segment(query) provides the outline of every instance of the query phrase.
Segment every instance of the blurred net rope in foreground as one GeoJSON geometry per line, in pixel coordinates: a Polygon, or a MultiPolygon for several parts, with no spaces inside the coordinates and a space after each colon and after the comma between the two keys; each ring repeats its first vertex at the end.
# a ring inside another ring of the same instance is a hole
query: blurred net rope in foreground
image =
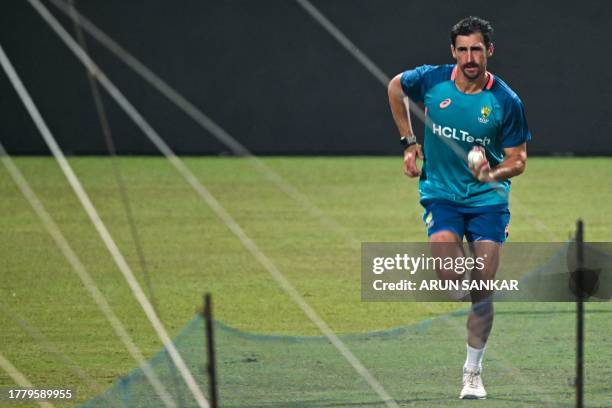
{"type": "MultiPolygon", "coordinates": [[[[1,352],[0,354],[0,367],[20,386],[26,388],[34,388],[33,384],[25,377],[25,375],[18,370],[1,352]]],[[[41,407],[46,408],[51,408],[55,406],[50,403],[42,401],[38,403],[41,407]]]]}
{"type": "MultiPolygon", "coordinates": [[[[67,367],[78,377],[89,385],[93,389],[100,393],[104,392],[104,387],[94,378],[86,372],[71,358],[48,339],[40,330],[14,310],[9,309],[0,300],[0,311],[10,318],[14,324],[18,326],[32,338],[46,353],[55,357],[58,363],[67,367]]],[[[111,400],[107,400],[108,404],[112,406],[117,406],[111,400]]]]}
{"type": "MultiPolygon", "coordinates": [[[[158,336],[171,356],[177,368],[201,408],[208,408],[208,403],[192,377],[183,360],[174,347],[163,325],[160,321],[127,263],[75,174],[66,159],[40,114],[1,46],[0,47],[0,62],[4,70],[42,136],[69,182],[72,188],[110,253],[117,266],[122,273],[134,296],[141,306],[158,336]]],[[[84,271],[78,268],[79,261],[77,257],[71,258],[74,253],[60,234],[53,236],[69,259],[76,271],[84,271]]],[[[15,181],[21,181],[20,187],[28,187],[23,178],[9,160],[6,152],[2,146],[1,151],[3,161],[13,176],[15,181]]],[[[42,220],[45,214],[44,209],[38,207],[33,194],[26,188],[22,192],[28,197],[35,210],[38,210],[42,220]]],[[[160,397],[167,403],[171,403],[163,389],[163,385],[159,384],[155,389],[160,391],[160,397]]],[[[86,278],[90,275],[81,272],[80,277],[86,278]]],[[[49,225],[53,224],[52,220],[48,219],[49,225]]],[[[150,379],[155,382],[154,375],[150,379]]]]}
{"type": "MultiPolygon", "coordinates": [[[[360,243],[346,228],[315,205],[307,196],[300,192],[286,180],[264,163],[231,135],[141,62],[74,8],[71,8],[64,0],[48,0],[55,6],[125,64],[198,124],[206,130],[232,151],[235,155],[247,158],[257,171],[322,223],[344,237],[355,247],[359,247],[360,243]]],[[[307,0],[296,0],[296,2],[342,45],[353,57],[386,88],[390,78],[362,51],[311,3],[307,0]]],[[[402,96],[408,112],[412,112],[423,124],[427,125],[426,115],[419,105],[413,102],[408,97],[402,96]]],[[[532,213],[515,199],[512,201],[531,217],[540,231],[547,231],[549,236],[553,237],[551,231],[532,213]]],[[[442,140],[458,155],[466,159],[466,153],[459,148],[455,142],[443,138],[442,140]]]]}
{"type": "Polygon", "coordinates": [[[288,196],[323,225],[341,235],[355,248],[359,248],[360,242],[342,225],[319,208],[305,195],[299,191],[279,174],[272,169],[208,116],[192,103],[106,34],[74,8],[69,7],[67,3],[61,0],[50,0],[52,4],[69,17],[76,24],[84,30],[155,89],[163,95],[178,108],[228,148],[237,156],[247,158],[255,170],[272,183],[281,191],[288,196]]]}
{"type": "MultiPolygon", "coordinates": [[[[57,226],[14,163],[6,153],[4,147],[0,143],[0,158],[24,196],[29,202],[35,212],[40,219],[58,247],[71,265],[73,269],[96,303],[98,307],[108,320],[117,335],[123,343],[130,354],[143,370],[146,379],[152,384],[152,388],[166,406],[171,407],[177,406],[169,396],[167,391],[155,374],[149,367],[140,350],[133,341],[127,330],[112,310],[106,299],[97,286],[89,273],[57,226]]],[[[6,68],[6,62],[4,52],[0,46],[0,60],[6,68]]]]}
{"type": "MultiPolygon", "coordinates": [[[[74,9],[70,10],[62,0],[49,0],[57,7],[140,76],[228,147],[237,155],[246,156],[265,177],[273,182],[280,189],[318,218],[323,224],[331,227],[346,236],[346,230],[311,203],[310,199],[299,192],[279,175],[275,173],[218,125],[160,78],[81,14],[74,9]]],[[[385,74],[353,43],[311,3],[306,0],[295,0],[303,8],[320,24],[383,85],[387,85],[389,77],[385,74]]],[[[409,98],[403,97],[407,110],[413,112],[421,122],[427,125],[425,113],[417,103],[409,103],[409,98]]],[[[466,155],[456,144],[449,140],[443,139],[456,154],[462,157],[466,155]]],[[[530,214],[539,230],[545,230],[552,237],[550,230],[537,218],[530,214]]],[[[360,242],[349,235],[350,240],[354,245],[360,242]]],[[[463,331],[461,325],[454,328],[459,333],[463,331]]],[[[532,383],[525,386],[533,386],[532,383]]]]}
{"type": "MultiPolygon", "coordinates": [[[[29,2],[69,48],[138,126],[211,208],[224,223],[241,241],[244,245],[310,319],[325,335],[338,351],[381,399],[388,406],[393,407],[398,406],[393,399],[353,354],[339,339],[328,326],[308,304],[270,260],[261,251],[229,214],[176,155],[123,95],[101,71],[41,3],[35,0],[29,2]]],[[[203,405],[207,403],[201,392],[169,338],[135,279],[129,267],[123,258],[78,181],[54,141],[50,143],[52,137],[47,129],[39,129],[68,178],[114,259],[150,320],[184,379],[197,400],[203,405]]]]}
{"type": "MultiPolygon", "coordinates": [[[[320,220],[323,224],[331,227],[346,236],[346,230],[336,222],[311,203],[309,199],[299,192],[279,175],[275,173],[225,131],[149,69],[76,10],[68,8],[65,3],[60,0],[49,0],[57,7],[123,62],[192,118],[238,155],[243,155],[250,159],[257,170],[261,172],[279,188],[320,220]]],[[[354,56],[385,86],[389,78],[338,29],[319,11],[310,3],[306,0],[302,0],[297,2],[354,56]]],[[[403,98],[408,111],[412,111],[426,125],[425,112],[415,103],[409,103],[408,97],[403,98]]],[[[538,219],[531,215],[540,230],[546,230],[551,237],[551,231],[538,219]]],[[[466,156],[453,142],[443,139],[459,155],[466,156]]],[[[360,243],[353,237],[348,236],[353,245],[360,243]]],[[[462,332],[462,326],[456,326],[455,329],[458,333],[462,332]]]]}

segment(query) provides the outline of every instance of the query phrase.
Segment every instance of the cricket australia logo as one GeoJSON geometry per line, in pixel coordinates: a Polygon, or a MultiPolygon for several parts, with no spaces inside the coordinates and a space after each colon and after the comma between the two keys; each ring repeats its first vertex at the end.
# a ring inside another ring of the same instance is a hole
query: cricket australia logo
{"type": "Polygon", "coordinates": [[[485,124],[489,122],[489,117],[491,112],[491,108],[488,106],[483,106],[480,111],[481,116],[478,119],[479,122],[485,124]]]}
{"type": "Polygon", "coordinates": [[[429,212],[426,217],[425,222],[426,228],[431,228],[434,226],[434,222],[432,213],[430,212],[429,212]]]}

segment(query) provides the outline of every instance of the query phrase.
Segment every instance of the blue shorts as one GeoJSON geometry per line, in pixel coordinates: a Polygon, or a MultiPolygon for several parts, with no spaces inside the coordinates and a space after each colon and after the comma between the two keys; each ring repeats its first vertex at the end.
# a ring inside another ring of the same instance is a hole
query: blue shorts
{"type": "Polygon", "coordinates": [[[468,242],[483,240],[489,240],[501,243],[505,242],[508,235],[508,229],[510,218],[510,214],[507,204],[473,207],[462,206],[448,201],[433,201],[424,205],[425,210],[423,219],[427,228],[428,236],[440,231],[450,231],[458,235],[461,240],[465,236],[468,242]]]}

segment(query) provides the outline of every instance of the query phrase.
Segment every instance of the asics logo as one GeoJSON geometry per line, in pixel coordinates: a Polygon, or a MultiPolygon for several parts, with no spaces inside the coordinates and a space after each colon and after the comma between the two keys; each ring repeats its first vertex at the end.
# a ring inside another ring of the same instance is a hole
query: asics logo
{"type": "Polygon", "coordinates": [[[447,98],[440,102],[439,106],[442,110],[443,109],[449,106],[451,103],[452,102],[450,98],[447,98]]]}

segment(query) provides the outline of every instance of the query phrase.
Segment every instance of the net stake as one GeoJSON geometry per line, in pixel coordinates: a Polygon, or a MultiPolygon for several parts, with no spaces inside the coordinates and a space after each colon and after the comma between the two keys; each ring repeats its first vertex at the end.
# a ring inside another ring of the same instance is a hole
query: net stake
{"type": "Polygon", "coordinates": [[[212,408],[218,408],[218,401],[217,384],[215,355],[213,329],[212,306],[212,302],[210,293],[206,293],[204,296],[204,306],[203,315],[205,322],[206,348],[207,356],[207,370],[209,378],[209,401],[212,408]]]}
{"type": "Polygon", "coordinates": [[[577,258],[577,278],[576,319],[576,379],[575,383],[576,389],[576,408],[583,408],[584,364],[584,305],[585,289],[583,268],[584,266],[584,254],[583,252],[584,238],[583,222],[580,218],[577,222],[576,238],[577,258]]]}

